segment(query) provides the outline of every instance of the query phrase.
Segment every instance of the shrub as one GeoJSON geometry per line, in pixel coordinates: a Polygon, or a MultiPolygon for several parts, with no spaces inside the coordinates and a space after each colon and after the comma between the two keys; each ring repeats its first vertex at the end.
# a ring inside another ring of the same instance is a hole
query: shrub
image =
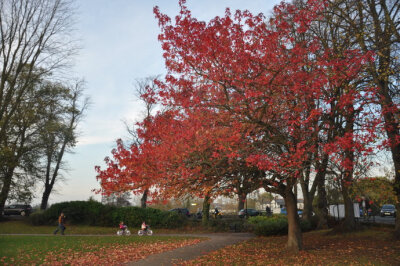
{"type": "Polygon", "coordinates": [[[216,219],[210,218],[207,225],[210,229],[216,232],[226,232],[230,231],[241,232],[248,231],[249,228],[245,222],[245,220],[240,218],[235,217],[233,218],[228,218],[216,219]]]}
{"type": "Polygon", "coordinates": [[[56,224],[60,213],[63,212],[66,216],[67,223],[76,224],[102,226],[117,226],[121,220],[130,227],[139,227],[143,221],[152,226],[157,228],[176,228],[185,225],[187,219],[178,214],[151,208],[127,207],[117,207],[105,205],[95,201],[73,201],[54,204],[47,210],[32,214],[28,220],[34,225],[52,225],[56,224]]]}
{"type": "MultiPolygon", "coordinates": [[[[65,202],[54,204],[48,209],[37,213],[33,213],[30,217],[30,222],[35,225],[51,225],[56,224],[59,216],[62,211],[67,219],[68,223],[75,224],[98,225],[98,217],[101,217],[101,213],[102,213],[105,206],[98,202],[94,201],[72,201],[70,202],[65,202]]],[[[105,219],[99,219],[102,221],[105,219]]]]}
{"type": "Polygon", "coordinates": [[[247,221],[251,224],[253,224],[254,232],[257,235],[265,236],[274,235],[279,235],[286,234],[288,229],[288,225],[287,218],[283,216],[278,216],[264,217],[258,216],[260,217],[250,217],[247,221]]]}
{"type": "Polygon", "coordinates": [[[228,224],[226,220],[216,219],[214,219],[210,218],[207,225],[209,228],[217,232],[226,231],[230,230],[229,229],[228,224]]]}
{"type": "Polygon", "coordinates": [[[98,217],[96,219],[96,223],[93,225],[104,226],[116,226],[114,225],[112,217],[113,211],[114,213],[117,208],[118,207],[108,205],[104,205],[100,212],[98,217]]]}
{"type": "Polygon", "coordinates": [[[176,228],[181,227],[187,224],[188,219],[186,217],[175,212],[165,212],[165,214],[162,218],[161,223],[161,227],[164,228],[176,228]]]}
{"type": "MultiPolygon", "coordinates": [[[[254,234],[261,236],[280,235],[287,234],[288,230],[288,224],[287,217],[283,215],[275,215],[268,217],[263,216],[249,217],[248,222],[253,226],[254,234]]],[[[307,231],[311,230],[311,225],[308,221],[304,220],[300,220],[300,226],[302,231],[307,231]]]]}
{"type": "Polygon", "coordinates": [[[68,204],[64,206],[63,211],[66,216],[68,220],[71,224],[97,225],[97,219],[100,215],[105,206],[98,202],[94,201],[73,201],[68,204]]]}
{"type": "Polygon", "coordinates": [[[176,214],[178,213],[169,212],[151,208],[129,207],[121,207],[123,208],[118,208],[112,213],[113,223],[117,225],[120,221],[124,221],[128,226],[133,227],[139,227],[143,221],[144,221],[152,227],[175,228],[185,225],[187,219],[181,215],[176,214]]]}
{"type": "Polygon", "coordinates": [[[300,221],[300,225],[302,232],[306,232],[312,230],[313,228],[312,223],[306,220],[301,219],[300,221]]]}
{"type": "Polygon", "coordinates": [[[317,228],[319,221],[319,219],[317,215],[312,215],[314,216],[311,216],[310,220],[311,230],[313,230],[317,228]]]}
{"type": "Polygon", "coordinates": [[[47,222],[44,217],[43,212],[44,211],[37,211],[39,212],[32,213],[29,217],[29,222],[33,225],[42,225],[47,224],[47,222]]]}
{"type": "Polygon", "coordinates": [[[62,203],[54,204],[48,209],[44,211],[42,210],[38,212],[32,213],[29,217],[29,221],[34,225],[53,225],[57,223],[58,218],[60,214],[68,204],[64,202],[62,203]]]}

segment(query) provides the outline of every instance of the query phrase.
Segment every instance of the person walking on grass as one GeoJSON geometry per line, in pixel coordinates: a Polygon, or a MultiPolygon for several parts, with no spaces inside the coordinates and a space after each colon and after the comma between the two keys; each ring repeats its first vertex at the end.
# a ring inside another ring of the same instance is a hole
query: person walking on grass
{"type": "Polygon", "coordinates": [[[66,229],[65,224],[65,217],[64,213],[61,213],[58,219],[58,226],[56,230],[55,229],[54,234],[55,236],[60,229],[61,236],[62,235],[64,235],[64,230],[66,229]]]}

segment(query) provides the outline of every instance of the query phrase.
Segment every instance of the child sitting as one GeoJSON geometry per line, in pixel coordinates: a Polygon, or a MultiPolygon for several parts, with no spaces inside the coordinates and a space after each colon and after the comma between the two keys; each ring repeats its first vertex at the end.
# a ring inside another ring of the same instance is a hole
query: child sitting
{"type": "Polygon", "coordinates": [[[128,228],[127,227],[122,220],[119,225],[119,227],[123,232],[124,233],[126,232],[124,231],[128,228]]]}
{"type": "Polygon", "coordinates": [[[146,231],[148,227],[148,224],[147,226],[144,220],[141,226],[141,229],[144,231],[146,231]]]}

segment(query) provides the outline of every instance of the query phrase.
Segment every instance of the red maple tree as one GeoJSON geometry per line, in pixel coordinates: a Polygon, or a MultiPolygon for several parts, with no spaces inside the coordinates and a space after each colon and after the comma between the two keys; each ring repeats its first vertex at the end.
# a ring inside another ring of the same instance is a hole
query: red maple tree
{"type": "Polygon", "coordinates": [[[310,154],[317,154],[322,151],[332,158],[336,158],[348,173],[346,178],[351,179],[353,164],[351,156],[357,150],[364,150],[363,144],[368,139],[358,138],[352,125],[356,108],[364,95],[352,83],[358,76],[360,69],[370,56],[354,51],[347,51],[338,57],[328,48],[321,52],[318,40],[304,41],[294,37],[296,33],[305,33],[323,8],[325,1],[309,0],[305,8],[300,9],[293,5],[283,3],[275,8],[273,16],[268,22],[262,14],[254,15],[247,11],[236,11],[233,15],[228,8],[224,17],[216,17],[207,23],[193,18],[184,1],[180,1],[181,10],[174,23],[156,7],[154,11],[162,31],[159,37],[164,51],[164,56],[168,72],[164,82],[158,82],[159,92],[148,96],[167,106],[168,110],[148,118],[139,125],[138,134],[143,140],[141,145],[125,149],[121,143],[113,153],[113,160],[108,159],[108,168],[103,171],[98,167],[98,177],[105,191],[153,189],[153,197],[175,197],[188,193],[206,198],[238,192],[237,184],[244,179],[255,189],[262,187],[268,191],[280,194],[284,198],[287,207],[289,227],[288,249],[297,251],[303,247],[295,194],[292,189],[309,163],[310,154]],[[337,117],[343,117],[345,121],[342,125],[343,130],[331,136],[337,117]],[[342,93],[335,93],[339,88],[342,93]]]}
{"type": "MultiPolygon", "coordinates": [[[[165,83],[159,83],[161,89],[160,96],[166,104],[180,107],[184,110],[201,107],[228,112],[231,119],[252,128],[245,137],[250,140],[252,152],[246,155],[247,164],[256,166],[266,174],[260,178],[263,187],[268,191],[278,193],[284,197],[288,211],[289,231],[288,248],[295,250],[302,249],[302,244],[296,202],[293,192],[293,186],[303,171],[307,156],[328,143],[318,142],[320,133],[324,135],[323,126],[328,125],[323,118],[330,109],[324,107],[332,101],[327,91],[334,89],[345,80],[350,80],[357,77],[360,68],[368,58],[355,51],[349,51],[339,58],[331,56],[332,51],[326,50],[321,55],[318,41],[300,41],[293,36],[293,32],[304,33],[312,21],[318,18],[318,12],[323,9],[325,1],[308,1],[307,9],[298,9],[293,5],[283,3],[275,8],[273,17],[268,23],[262,14],[254,15],[247,11],[236,11],[233,15],[228,8],[224,17],[217,17],[206,23],[193,18],[184,1],[180,1],[181,10],[172,25],[170,18],[160,12],[156,7],[154,11],[162,31],[158,39],[162,42],[168,72],[165,83]]],[[[347,86],[346,90],[351,92],[342,94],[335,102],[350,111],[354,97],[361,96],[353,92],[353,86],[347,86]]],[[[332,139],[331,146],[340,147],[354,144],[352,131],[345,142],[342,138],[332,139]]]]}

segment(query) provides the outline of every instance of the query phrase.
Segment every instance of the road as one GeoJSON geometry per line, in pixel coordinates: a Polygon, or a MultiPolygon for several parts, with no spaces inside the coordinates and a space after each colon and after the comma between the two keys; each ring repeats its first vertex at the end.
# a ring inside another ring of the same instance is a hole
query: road
{"type": "Polygon", "coordinates": [[[383,224],[395,224],[395,218],[390,216],[383,217],[379,216],[372,216],[374,217],[369,217],[369,219],[366,219],[360,218],[361,223],[362,222],[367,222],[383,224]]]}

